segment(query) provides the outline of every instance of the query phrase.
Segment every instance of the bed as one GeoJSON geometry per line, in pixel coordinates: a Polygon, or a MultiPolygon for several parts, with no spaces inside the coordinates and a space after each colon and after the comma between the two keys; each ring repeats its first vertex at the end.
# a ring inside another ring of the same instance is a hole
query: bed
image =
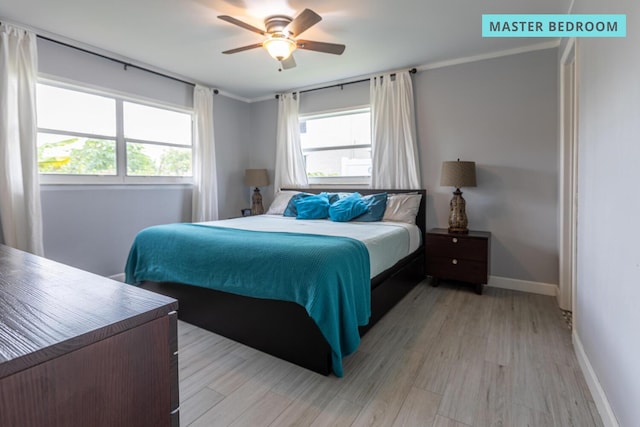
{"type": "MultiPolygon", "coordinates": [[[[359,229],[354,238],[340,232],[327,231],[307,232],[321,228],[323,224],[265,215],[256,223],[241,218],[211,223],[169,225],[158,230],[166,234],[155,239],[164,242],[138,246],[137,237],[129,257],[144,265],[144,253],[160,245],[156,265],[162,265],[163,275],[155,275],[153,267],[139,269],[147,272],[133,279],[132,266],[128,262],[128,280],[146,289],[176,298],[179,302],[178,314],[180,319],[322,374],[342,376],[341,358],[355,350],[361,337],[416,284],[424,278],[425,190],[303,189],[308,193],[357,191],[363,195],[382,193],[417,193],[422,195],[416,221],[417,237],[408,237],[410,249],[398,259],[382,259],[385,252],[392,252],[393,244],[367,241],[367,234],[374,234],[362,224],[337,223],[342,227],[359,229]],[[206,241],[199,242],[200,237],[215,232],[217,239],[228,239],[231,246],[215,256],[218,266],[210,271],[196,274],[202,261],[197,257],[205,252],[206,241]],[[308,303],[296,286],[294,295],[271,295],[272,288],[288,289],[288,281],[307,283],[307,277],[313,278],[316,273],[316,288],[306,292],[318,300],[308,303]],[[287,245],[302,248],[296,256],[327,246],[328,250],[320,251],[321,265],[333,266],[317,269],[318,261],[293,261],[286,252],[278,252],[287,245]],[[285,268],[292,278],[284,276],[273,260],[263,260],[259,252],[268,245],[269,254],[281,254],[285,268]],[[180,261],[180,256],[188,251],[193,247],[197,256],[191,255],[188,262],[180,261]],[[270,274],[273,269],[269,287],[262,286],[258,279],[270,274]],[[348,310],[333,309],[336,300],[350,305],[348,310]],[[343,245],[355,247],[347,249],[356,255],[340,255],[343,245]],[[186,236],[176,243],[172,239],[179,232],[186,236]],[[166,241],[173,244],[171,253],[164,249],[166,241]],[[240,282],[249,289],[233,289],[240,282]],[[375,245],[388,249],[376,253],[375,245]],[[302,233],[293,228],[294,224],[302,226],[302,233]],[[328,293],[325,301],[317,295],[328,293]],[[212,281],[219,289],[210,288],[212,281]]],[[[397,229],[396,224],[380,222],[378,228],[397,229]]],[[[416,234],[415,229],[406,235],[416,234]]]]}

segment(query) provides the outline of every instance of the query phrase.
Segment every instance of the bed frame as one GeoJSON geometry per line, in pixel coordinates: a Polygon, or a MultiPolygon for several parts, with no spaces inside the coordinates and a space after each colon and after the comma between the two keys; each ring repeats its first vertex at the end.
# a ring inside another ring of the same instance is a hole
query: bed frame
{"type": "MultiPolygon", "coordinates": [[[[196,286],[172,283],[143,282],[140,287],[175,298],[179,301],[178,318],[186,322],[198,326],[324,375],[332,373],[331,350],[316,324],[308,315],[303,307],[293,302],[247,297],[196,286]]],[[[425,278],[425,257],[424,250],[426,218],[426,190],[325,189],[314,188],[298,190],[315,193],[324,192],[359,192],[364,195],[383,192],[394,193],[417,192],[423,196],[415,223],[421,228],[422,244],[420,248],[371,280],[371,318],[369,324],[359,328],[361,337],[418,283],[425,278]]]]}

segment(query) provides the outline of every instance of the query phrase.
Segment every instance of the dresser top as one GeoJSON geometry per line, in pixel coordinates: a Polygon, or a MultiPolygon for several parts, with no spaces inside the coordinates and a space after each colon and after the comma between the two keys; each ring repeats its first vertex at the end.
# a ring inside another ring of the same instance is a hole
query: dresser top
{"type": "Polygon", "coordinates": [[[5,246],[0,244],[0,378],[44,362],[163,316],[177,309],[177,301],[173,299],[5,246]]]}

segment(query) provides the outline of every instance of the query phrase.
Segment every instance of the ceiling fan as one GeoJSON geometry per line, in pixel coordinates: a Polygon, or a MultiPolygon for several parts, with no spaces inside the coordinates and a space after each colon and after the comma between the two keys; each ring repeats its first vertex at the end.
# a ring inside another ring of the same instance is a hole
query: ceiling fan
{"type": "Polygon", "coordinates": [[[232,54],[260,47],[264,47],[273,58],[281,62],[283,69],[289,69],[297,66],[292,54],[295,49],[302,49],[340,55],[345,51],[345,45],[331,43],[303,40],[296,38],[302,33],[322,20],[321,16],[309,9],[305,9],[294,18],[283,15],[276,15],[268,17],[264,20],[265,30],[260,29],[230,16],[222,15],[217,18],[267,37],[263,42],[253,44],[221,52],[225,54],[232,54]]]}

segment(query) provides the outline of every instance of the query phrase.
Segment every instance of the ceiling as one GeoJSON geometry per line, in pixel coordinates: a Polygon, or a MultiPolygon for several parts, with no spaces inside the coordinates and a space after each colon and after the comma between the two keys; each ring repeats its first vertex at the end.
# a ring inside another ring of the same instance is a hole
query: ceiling
{"type": "Polygon", "coordinates": [[[254,100],[285,90],[311,87],[322,83],[338,81],[379,72],[402,69],[534,46],[551,40],[531,38],[481,38],[481,15],[489,13],[567,13],[571,0],[328,0],[322,1],[296,0],[3,0],[0,4],[0,20],[23,25],[51,37],[60,36],[65,41],[79,41],[83,47],[91,46],[186,79],[213,87],[247,100],[254,100]],[[229,15],[262,29],[264,18],[276,14],[294,15],[305,8],[310,8],[322,16],[323,20],[305,32],[302,39],[345,44],[347,50],[340,56],[300,50],[295,51],[296,68],[279,72],[279,63],[270,57],[264,49],[255,49],[231,55],[222,55],[222,51],[262,41],[261,36],[218,19],[218,15],[229,15]]]}

